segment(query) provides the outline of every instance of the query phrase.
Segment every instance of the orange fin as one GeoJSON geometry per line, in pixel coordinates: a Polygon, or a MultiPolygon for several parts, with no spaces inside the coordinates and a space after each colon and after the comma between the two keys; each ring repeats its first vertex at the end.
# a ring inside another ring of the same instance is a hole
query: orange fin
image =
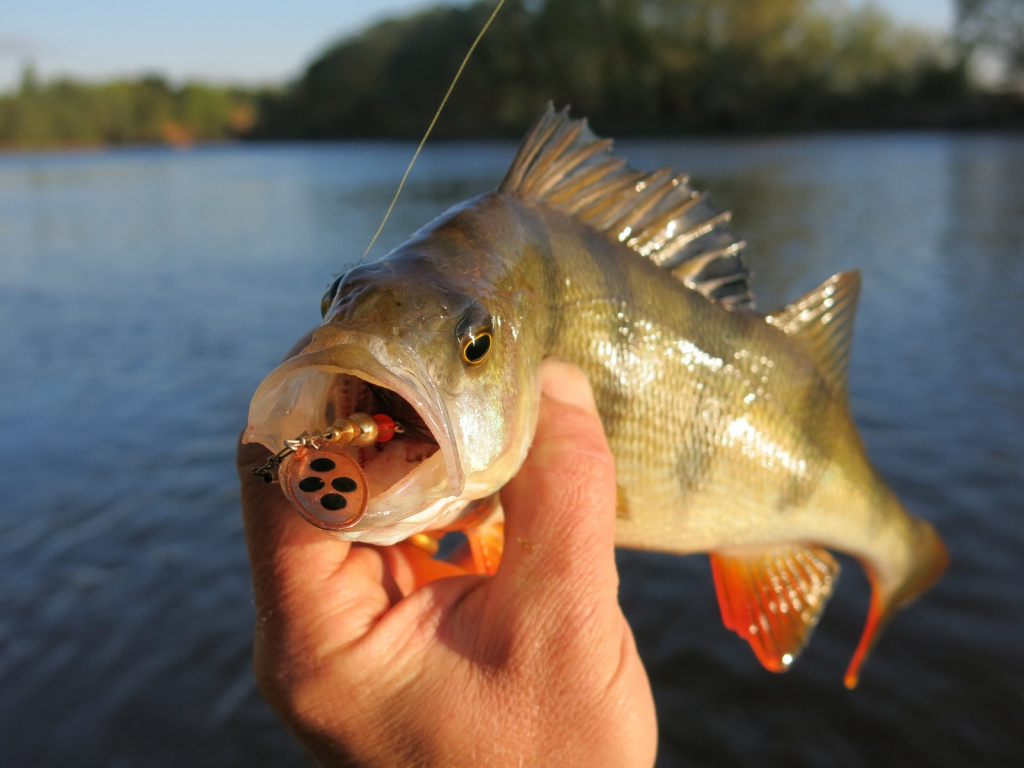
{"type": "Polygon", "coordinates": [[[445,530],[458,531],[465,535],[469,550],[468,557],[463,546],[454,556],[457,563],[468,571],[484,574],[495,574],[500,563],[504,544],[504,514],[498,495],[494,494],[470,504],[462,516],[445,530]]]}
{"type": "Polygon", "coordinates": [[[472,555],[474,568],[478,573],[495,574],[500,563],[504,545],[504,519],[499,507],[497,516],[493,515],[474,527],[465,531],[472,555]]]}
{"type": "Polygon", "coordinates": [[[439,540],[442,535],[438,532],[426,532],[413,535],[405,541],[423,550],[432,556],[438,553],[439,547],[439,540]]]}
{"type": "Polygon", "coordinates": [[[880,635],[880,631],[891,616],[892,610],[885,610],[878,588],[872,576],[872,594],[868,617],[857,648],[844,677],[844,685],[851,690],[857,686],[861,668],[880,635]]]}
{"type": "MultiPolygon", "coordinates": [[[[429,548],[425,548],[414,542],[407,540],[398,544],[397,547],[408,547],[406,556],[402,562],[401,567],[409,573],[414,588],[418,587],[436,580],[453,576],[463,575],[466,571],[456,564],[430,557],[429,548]]],[[[392,569],[398,567],[393,564],[392,569]]]]}
{"type": "Polygon", "coordinates": [[[796,544],[782,544],[756,550],[726,554],[719,552],[710,555],[720,609],[725,626],[748,641],[762,665],[774,672],[785,672],[803,649],[831,594],[840,569],[838,564],[827,551],[821,548],[796,544]]]}
{"type": "Polygon", "coordinates": [[[933,585],[946,569],[949,558],[946,547],[931,525],[922,520],[916,520],[916,557],[907,572],[896,578],[883,579],[868,563],[864,563],[872,588],[872,595],[868,617],[858,645],[844,678],[844,685],[851,690],[858,684],[861,667],[877,641],[883,629],[896,611],[908,604],[933,585]]]}

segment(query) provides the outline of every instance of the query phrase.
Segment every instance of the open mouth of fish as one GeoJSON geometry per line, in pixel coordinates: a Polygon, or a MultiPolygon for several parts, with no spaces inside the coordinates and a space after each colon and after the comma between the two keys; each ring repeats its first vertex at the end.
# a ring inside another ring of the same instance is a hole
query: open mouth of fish
{"type": "Polygon", "coordinates": [[[358,532],[384,529],[409,535],[425,520],[435,521],[442,510],[440,504],[462,494],[464,479],[455,450],[451,421],[441,398],[412,355],[402,355],[408,364],[396,363],[396,349],[383,349],[380,340],[367,340],[363,343],[336,345],[304,353],[286,362],[268,376],[253,397],[245,442],[259,442],[275,452],[302,435],[323,435],[329,428],[357,414],[388,417],[398,426],[393,437],[365,445],[335,444],[317,439],[309,450],[300,449],[281,466],[281,480],[289,496],[309,522],[353,540],[370,540],[358,532]],[[331,487],[365,495],[365,507],[345,503],[331,487]],[[317,477],[316,466],[328,468],[317,477]],[[300,487],[311,489],[307,499],[300,487]],[[300,465],[305,477],[294,474],[300,465]]]}

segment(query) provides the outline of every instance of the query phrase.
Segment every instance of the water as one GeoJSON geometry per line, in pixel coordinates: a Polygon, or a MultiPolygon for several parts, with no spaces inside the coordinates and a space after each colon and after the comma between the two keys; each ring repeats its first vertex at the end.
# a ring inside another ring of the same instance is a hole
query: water
{"type": "MultiPolygon", "coordinates": [[[[233,466],[233,448],[252,390],[298,336],[317,322],[319,297],[341,265],[362,253],[412,150],[410,146],[367,143],[1,157],[0,162],[0,463],[5,472],[0,513],[0,766],[296,766],[309,764],[256,693],[250,670],[252,606],[233,466]]],[[[859,267],[865,277],[852,359],[851,403],[872,457],[912,512],[933,520],[950,545],[953,566],[938,587],[892,623],[853,694],[840,684],[867,611],[867,580],[847,558],[839,590],[806,653],[787,676],[763,672],[745,644],[721,627],[707,560],[622,552],[622,598],[655,687],[662,738],[659,765],[843,766],[1009,764],[1021,755],[1024,706],[1024,403],[1018,393],[1024,378],[1024,193],[1024,137],[883,134],[761,140],[622,142],[620,148],[638,168],[669,164],[688,171],[736,214],[736,227],[749,241],[755,288],[766,311],[796,297],[839,269],[859,267]]],[[[420,161],[379,252],[453,203],[496,184],[515,147],[509,144],[435,145],[420,161]]]]}

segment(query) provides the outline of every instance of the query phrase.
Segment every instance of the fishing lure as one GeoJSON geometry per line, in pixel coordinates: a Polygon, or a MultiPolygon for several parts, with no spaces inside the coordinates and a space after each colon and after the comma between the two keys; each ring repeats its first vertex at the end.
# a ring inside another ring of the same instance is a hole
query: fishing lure
{"type": "Polygon", "coordinates": [[[286,496],[308,522],[324,530],[341,531],[359,522],[366,507],[368,493],[365,475],[359,463],[343,451],[346,446],[363,447],[390,441],[394,436],[406,432],[404,426],[385,414],[354,413],[347,417],[339,419],[322,432],[312,433],[304,432],[295,438],[284,441],[286,445],[262,465],[252,470],[252,474],[263,478],[266,483],[280,482],[286,496]]]}

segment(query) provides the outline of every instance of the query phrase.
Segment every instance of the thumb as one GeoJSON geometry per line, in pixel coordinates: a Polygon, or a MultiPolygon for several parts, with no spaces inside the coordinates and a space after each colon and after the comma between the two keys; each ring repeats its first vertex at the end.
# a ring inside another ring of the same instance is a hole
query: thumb
{"type": "Polygon", "coordinates": [[[548,591],[560,584],[572,587],[571,591],[578,596],[580,588],[592,587],[602,593],[618,589],[614,561],[614,529],[616,498],[615,468],[591,389],[583,372],[571,364],[547,360],[541,368],[542,392],[538,424],[533,444],[520,472],[505,487],[501,496],[506,518],[506,544],[497,579],[512,577],[516,587],[548,591]]]}

